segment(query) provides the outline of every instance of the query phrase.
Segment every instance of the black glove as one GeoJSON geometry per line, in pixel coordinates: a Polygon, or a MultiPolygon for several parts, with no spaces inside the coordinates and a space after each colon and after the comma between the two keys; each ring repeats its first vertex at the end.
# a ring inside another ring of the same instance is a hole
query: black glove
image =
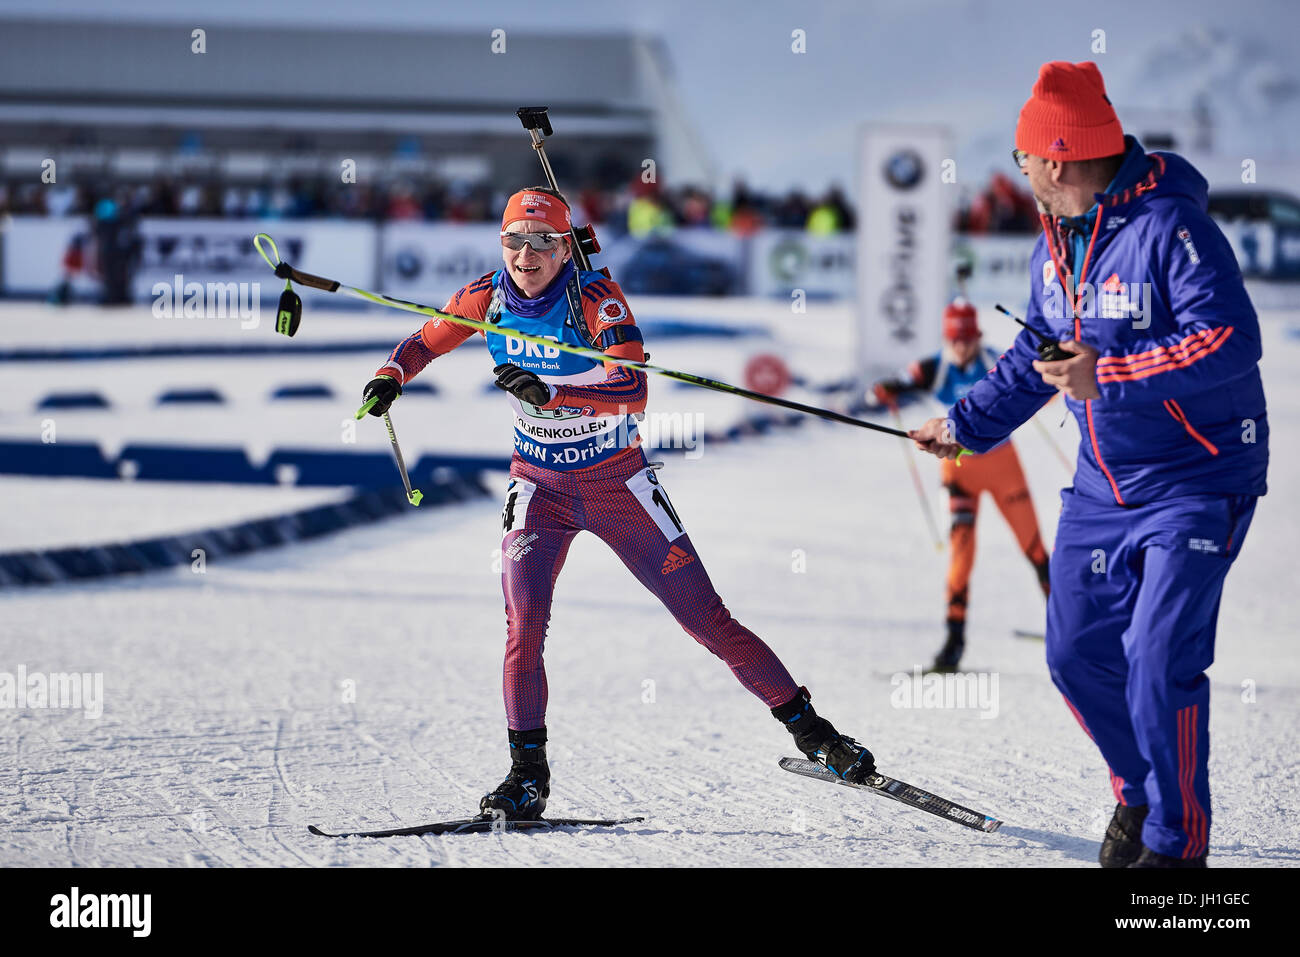
{"type": "Polygon", "coordinates": [[[497,376],[496,386],[501,389],[510,393],[521,401],[537,406],[543,406],[551,400],[550,389],[538,376],[531,372],[510,364],[502,364],[495,367],[493,371],[497,376]]]}
{"type": "Polygon", "coordinates": [[[378,397],[378,402],[368,411],[371,416],[381,416],[388,411],[393,401],[402,394],[402,390],[395,378],[382,375],[371,380],[366,386],[363,392],[363,401],[367,401],[373,397],[378,397]]]}

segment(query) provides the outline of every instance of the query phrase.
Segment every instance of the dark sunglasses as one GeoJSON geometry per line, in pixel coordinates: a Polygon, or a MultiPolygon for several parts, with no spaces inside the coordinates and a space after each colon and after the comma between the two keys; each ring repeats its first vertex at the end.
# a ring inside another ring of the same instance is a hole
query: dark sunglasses
{"type": "Polygon", "coordinates": [[[549,251],[554,249],[559,245],[559,241],[567,234],[563,233],[526,233],[501,231],[502,245],[510,250],[520,250],[526,245],[530,246],[534,251],[549,251]]]}
{"type": "Polygon", "coordinates": [[[1023,150],[1013,148],[1012,153],[1013,159],[1018,169],[1024,169],[1027,164],[1030,154],[1023,150]]]}

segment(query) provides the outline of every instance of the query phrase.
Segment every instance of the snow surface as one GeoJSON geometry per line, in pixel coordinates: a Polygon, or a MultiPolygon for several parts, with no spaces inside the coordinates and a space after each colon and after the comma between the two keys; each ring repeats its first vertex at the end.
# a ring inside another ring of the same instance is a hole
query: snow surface
{"type": "MultiPolygon", "coordinates": [[[[499,501],[420,511],[313,542],[141,577],[0,592],[0,671],[103,673],[105,713],[92,721],[76,710],[0,709],[0,865],[759,866],[873,865],[1095,866],[1097,844],[1114,803],[1103,763],[1050,684],[1040,643],[1013,638],[1012,628],[1041,629],[1042,605],[1032,574],[990,502],[980,523],[966,665],[998,676],[997,711],[894,708],[890,676],[928,661],[942,640],[944,555],[932,549],[895,440],[816,421],[764,438],[706,447],[698,458],[671,457],[661,476],[732,613],[774,647],[830,720],[871,747],[884,771],[1006,821],[996,834],[977,833],[895,803],[782,773],[775,761],[793,752],[787,735],[718,661],[687,637],[596,538],[579,536],[558,581],[548,649],[553,815],[647,817],[618,831],[332,841],[305,829],[375,827],[468,816],[508,767],[500,684],[504,626],[497,560],[499,501]]],[[[1291,439],[1300,416],[1300,341],[1285,334],[1296,314],[1265,314],[1265,370],[1273,431],[1271,485],[1226,590],[1212,681],[1213,865],[1299,863],[1300,694],[1294,564],[1300,462],[1291,439]]],[[[509,420],[501,402],[480,395],[483,355],[442,359],[440,414],[421,418],[400,403],[394,417],[404,443],[441,451],[506,452],[509,420]]],[[[1054,533],[1057,489],[1069,479],[1041,433],[1027,426],[1017,438],[1046,538],[1054,533]]],[[[752,342],[687,341],[649,345],[656,361],[733,377],[752,342]]],[[[5,479],[5,548],[36,536],[56,497],[32,495],[26,480],[5,479]]],[[[59,425],[72,434],[162,439],[142,388],[140,404],[59,425]]],[[[208,419],[191,436],[230,427],[230,437],[281,444],[308,420],[230,411],[238,427],[208,419]]],[[[651,408],[701,410],[722,421],[755,411],[745,402],[655,383],[651,408]]],[[[818,336],[778,336],[796,369],[832,379],[841,369],[818,316],[818,336]]],[[[105,389],[137,383],[179,359],[78,364],[105,389]]],[[[346,382],[352,393],[375,366],[369,357],[315,357],[311,371],[346,382]]],[[[205,367],[230,387],[259,385],[267,360],[208,360],[205,367]]],[[[231,487],[176,485],[206,495],[232,517],[257,507],[231,487]]],[[[100,482],[105,516],[143,487],[100,482]]],[[[84,514],[86,541],[118,535],[108,518],[84,514]]],[[[25,431],[30,414],[6,400],[3,434],[25,431]]],[[[919,459],[936,514],[943,506],[935,462],[919,459]]],[[[1050,406],[1040,417],[1058,443],[1076,434],[1050,406]]],[[[184,494],[156,498],[157,515],[186,516],[184,494]]],[[[25,379],[54,364],[4,369],[25,379]]]]}

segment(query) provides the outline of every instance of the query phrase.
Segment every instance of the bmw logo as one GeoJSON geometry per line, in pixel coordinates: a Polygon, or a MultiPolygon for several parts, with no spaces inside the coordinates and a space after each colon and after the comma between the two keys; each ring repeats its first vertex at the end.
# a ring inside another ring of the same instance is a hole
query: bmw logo
{"type": "Polygon", "coordinates": [[[769,255],[770,269],[775,277],[784,282],[794,282],[802,273],[806,265],[808,255],[802,243],[792,238],[786,238],[774,246],[769,255]]]}
{"type": "Polygon", "coordinates": [[[398,276],[405,280],[410,281],[418,278],[422,271],[422,265],[421,258],[417,252],[408,249],[398,251],[394,258],[394,269],[398,276]]]}
{"type": "Polygon", "coordinates": [[[885,162],[883,171],[886,179],[890,184],[899,189],[911,189],[919,183],[923,175],[923,168],[921,158],[916,151],[909,149],[904,149],[895,153],[885,162]]]}

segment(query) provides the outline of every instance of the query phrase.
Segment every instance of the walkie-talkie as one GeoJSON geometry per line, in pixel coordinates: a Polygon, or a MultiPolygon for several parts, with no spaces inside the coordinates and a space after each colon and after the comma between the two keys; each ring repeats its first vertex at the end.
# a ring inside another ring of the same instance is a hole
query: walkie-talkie
{"type": "Polygon", "coordinates": [[[1038,354],[1041,361],[1057,361],[1071,358],[1078,353],[1069,352],[1061,348],[1058,343],[1044,336],[1021,319],[1016,316],[1000,304],[995,304],[995,309],[1012,319],[1034,335],[1039,342],[1038,354]]]}

